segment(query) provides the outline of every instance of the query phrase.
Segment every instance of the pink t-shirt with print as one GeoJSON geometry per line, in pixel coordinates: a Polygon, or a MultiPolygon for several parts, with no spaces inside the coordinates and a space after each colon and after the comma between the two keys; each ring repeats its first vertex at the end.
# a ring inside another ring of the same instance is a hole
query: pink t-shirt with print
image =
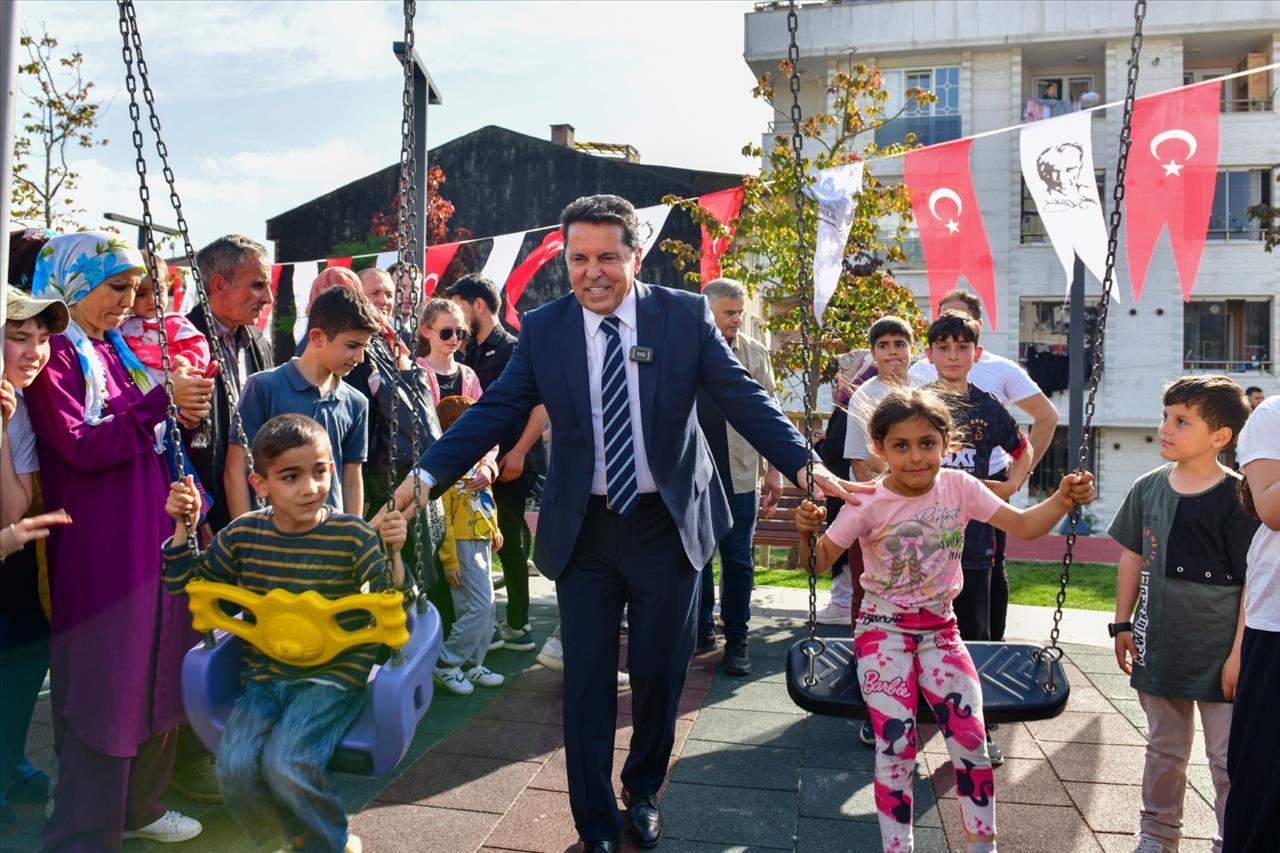
{"type": "Polygon", "coordinates": [[[963,573],[960,562],[966,525],[971,519],[986,523],[1005,503],[976,478],[959,470],[941,469],[929,492],[916,497],[905,497],[892,492],[881,483],[873,493],[860,496],[861,505],[842,507],[825,534],[839,548],[848,548],[857,540],[861,545],[864,567],[861,583],[866,592],[904,608],[946,611],[963,586],[963,573]]]}

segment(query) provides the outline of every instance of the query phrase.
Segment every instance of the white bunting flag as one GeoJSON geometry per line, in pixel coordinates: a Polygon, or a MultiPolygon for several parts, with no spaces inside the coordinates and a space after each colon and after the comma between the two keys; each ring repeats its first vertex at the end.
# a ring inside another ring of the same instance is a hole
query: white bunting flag
{"type": "Polygon", "coordinates": [[[663,203],[653,206],[637,209],[636,214],[639,226],[639,234],[642,244],[642,259],[648,258],[669,215],[671,208],[663,203]]]}
{"type": "Polygon", "coordinates": [[[856,197],[861,191],[863,183],[864,163],[859,161],[817,171],[812,185],[805,192],[818,202],[818,224],[813,276],[814,286],[814,315],[820,326],[827,305],[835,291],[842,271],[844,252],[856,208],[856,197]]]}
{"type": "Polygon", "coordinates": [[[1023,178],[1034,200],[1046,233],[1062,264],[1069,284],[1073,274],[1074,258],[1078,254],[1088,269],[1100,282],[1104,276],[1108,236],[1096,184],[1091,139],[1091,112],[1077,112],[1024,125],[1021,131],[1020,149],[1023,178]]]}
{"type": "Polygon", "coordinates": [[[481,273],[485,277],[496,283],[501,288],[508,278],[513,269],[523,243],[526,232],[517,232],[494,237],[492,247],[481,273]]]}
{"type": "Polygon", "coordinates": [[[374,265],[377,269],[386,270],[398,261],[399,255],[398,251],[391,251],[376,254],[374,265]]]}
{"type": "Polygon", "coordinates": [[[319,261],[308,261],[294,264],[292,286],[295,302],[296,316],[294,328],[295,343],[300,343],[306,334],[310,293],[312,285],[319,274],[319,261]]]}

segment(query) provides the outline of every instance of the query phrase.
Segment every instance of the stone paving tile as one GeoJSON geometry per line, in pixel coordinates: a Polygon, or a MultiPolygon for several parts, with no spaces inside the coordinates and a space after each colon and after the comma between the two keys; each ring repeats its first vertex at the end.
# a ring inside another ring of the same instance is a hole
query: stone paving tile
{"type": "MultiPolygon", "coordinates": [[[[1136,836],[1132,834],[1098,834],[1097,839],[1106,853],[1132,853],[1136,843],[1136,836]]],[[[1213,843],[1207,839],[1184,839],[1179,844],[1179,853],[1211,853],[1213,843]]]]}
{"type": "Polygon", "coordinates": [[[1116,699],[1108,700],[1120,714],[1130,721],[1145,737],[1147,730],[1147,722],[1146,715],[1137,699],[1116,699]]]}
{"type": "MultiPolygon", "coordinates": [[[[563,748],[554,752],[546,763],[542,765],[528,784],[529,788],[566,793],[568,789],[566,760],[563,748]]],[[[614,755],[612,776],[615,792],[620,792],[622,788],[620,773],[628,754],[627,750],[615,750],[614,755]]]]}
{"type": "Polygon", "coordinates": [[[520,691],[532,691],[551,692],[559,694],[563,685],[563,673],[547,668],[541,665],[536,665],[514,678],[509,678],[506,685],[508,689],[520,691]]]}
{"type": "MultiPolygon", "coordinates": [[[[614,749],[627,751],[630,747],[630,742],[634,731],[631,717],[619,715],[616,725],[614,749]]],[[[678,718],[675,722],[675,738],[673,754],[679,754],[685,741],[696,724],[690,720],[678,718]]]]}
{"type": "Polygon", "coordinates": [[[1096,782],[1122,785],[1140,783],[1144,766],[1145,746],[1056,743],[1046,743],[1045,748],[1046,754],[1058,778],[1066,782],[1096,782]]]}
{"type": "MultiPolygon", "coordinates": [[[[796,848],[797,853],[830,853],[834,851],[868,851],[880,849],[881,841],[878,823],[842,820],[831,820],[801,816],[799,823],[798,836],[796,848]]],[[[938,828],[917,826],[913,830],[914,853],[949,853],[944,832],[938,828]]]]}
{"type": "Polygon", "coordinates": [[[713,708],[701,710],[690,734],[692,738],[730,743],[757,744],[797,749],[803,747],[804,718],[786,714],[713,708]]]}
{"type": "Polygon", "coordinates": [[[432,752],[424,756],[375,798],[382,802],[413,804],[503,814],[542,768],[542,764],[531,762],[513,762],[503,759],[432,752]]]}
{"type": "Polygon", "coordinates": [[[873,771],[875,755],[874,750],[859,742],[856,725],[838,730],[814,726],[812,722],[815,718],[810,718],[805,731],[803,758],[804,767],[873,771]]]}
{"type": "MultiPolygon", "coordinates": [[[[877,822],[872,773],[816,768],[805,768],[802,774],[800,812],[802,816],[870,822],[877,822]]],[[[913,786],[914,823],[918,826],[941,826],[935,799],[927,780],[916,779],[913,786]]]]}
{"type": "Polygon", "coordinates": [[[1140,745],[1145,744],[1145,738],[1131,723],[1119,714],[1096,714],[1068,711],[1052,719],[1033,721],[1026,724],[1031,733],[1037,740],[1080,743],[1140,745]]]}
{"type": "Polygon", "coordinates": [[[1108,674],[1101,674],[1091,673],[1087,675],[1088,680],[1101,692],[1108,698],[1115,699],[1135,699],[1135,692],[1130,685],[1130,677],[1117,671],[1108,674]]]}
{"type": "Polygon", "coordinates": [[[720,843],[702,842],[668,838],[664,832],[664,836],[661,842],[661,850],[665,853],[672,851],[676,853],[754,853],[754,851],[779,851],[784,850],[790,853],[792,847],[774,848],[757,845],[742,845],[738,844],[728,845],[720,843]]]}
{"type": "Polygon", "coordinates": [[[1069,679],[1071,689],[1066,708],[1066,711],[1105,714],[1113,714],[1117,711],[1112,702],[1124,700],[1109,700],[1083,676],[1077,679],[1069,679]]]}
{"type": "MultiPolygon", "coordinates": [[[[999,726],[992,734],[1007,758],[1018,758],[1039,759],[1044,757],[1041,747],[1024,723],[1006,723],[999,726]]],[[[919,727],[918,740],[922,752],[947,756],[948,750],[945,741],[934,724],[924,724],[919,727]]]]}
{"type": "MultiPolygon", "coordinates": [[[[1100,853],[1101,849],[1089,827],[1074,808],[997,802],[997,828],[999,848],[1014,853],[1100,853]]],[[[947,837],[957,842],[954,850],[964,851],[964,831],[960,813],[957,808],[942,808],[941,813],[947,837]]]]}
{"type": "Polygon", "coordinates": [[[801,750],[759,746],[734,745],[691,739],[686,742],[677,762],[671,772],[671,781],[695,784],[728,785],[748,780],[753,788],[789,791],[798,791],[802,754],[801,750]]]}
{"type": "Polygon", "coordinates": [[[562,727],[512,721],[505,721],[500,725],[478,721],[469,721],[441,740],[433,749],[438,752],[469,755],[520,761],[542,761],[563,743],[562,727]]]}
{"type": "MultiPolygon", "coordinates": [[[[705,842],[731,847],[736,845],[791,849],[797,821],[798,794],[791,792],[673,782],[668,785],[662,804],[665,833],[672,838],[705,842]]],[[[668,849],[664,840],[663,849],[668,849]]]]}
{"type": "Polygon", "coordinates": [[[563,702],[561,694],[546,692],[516,691],[504,691],[500,696],[487,703],[477,715],[477,719],[518,721],[560,726],[563,720],[563,702]]]}
{"type": "Polygon", "coordinates": [[[499,822],[501,816],[474,812],[412,805],[375,803],[373,807],[351,818],[350,830],[362,839],[364,849],[372,851],[402,851],[430,849],[434,853],[470,853],[481,845],[499,822]]]}
{"type": "MultiPolygon", "coordinates": [[[[1096,833],[1137,833],[1141,803],[1141,785],[1117,785],[1088,782],[1068,782],[1065,787],[1084,819],[1096,833]]],[[[1212,838],[1216,830],[1216,819],[1212,809],[1194,790],[1189,790],[1185,799],[1183,834],[1185,838],[1212,838]]]]}
{"type": "Polygon", "coordinates": [[[1084,672],[1091,674],[1116,674],[1120,672],[1114,654],[1109,652],[1105,652],[1099,649],[1094,653],[1086,653],[1080,652],[1069,655],[1069,661],[1084,672]]]}
{"type": "MultiPolygon", "coordinates": [[[[1014,803],[1037,805],[1072,806],[1072,801],[1047,760],[1008,758],[1001,767],[995,768],[997,804],[1014,803]]],[[[939,799],[956,797],[954,772],[950,761],[942,761],[940,756],[928,756],[927,761],[934,792],[939,799]]]]}
{"type": "Polygon", "coordinates": [[[801,715],[806,713],[794,703],[785,689],[776,683],[732,680],[726,677],[717,680],[706,693],[705,706],[723,709],[735,709],[801,715]]]}
{"type": "MultiPolygon", "coordinates": [[[[706,691],[687,686],[681,696],[678,706],[678,719],[685,720],[692,720],[698,713],[707,695],[706,691]]],[[[630,717],[632,712],[632,695],[630,691],[619,693],[617,700],[617,712],[620,717],[630,717]]]]}
{"type": "Polygon", "coordinates": [[[1209,766],[1205,765],[1192,765],[1188,767],[1188,782],[1211,806],[1215,797],[1215,791],[1209,766]]]}
{"type": "Polygon", "coordinates": [[[489,846],[532,853],[561,853],[577,843],[579,837],[571,815],[568,797],[561,793],[532,789],[526,789],[482,842],[489,846]]]}

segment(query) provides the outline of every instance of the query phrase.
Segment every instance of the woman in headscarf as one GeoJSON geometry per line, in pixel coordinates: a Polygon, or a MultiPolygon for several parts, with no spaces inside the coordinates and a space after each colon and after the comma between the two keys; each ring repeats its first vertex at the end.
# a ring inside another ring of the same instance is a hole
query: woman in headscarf
{"type": "MultiPolygon", "coordinates": [[[[168,401],[163,384],[155,384],[118,332],[144,272],[142,256],[136,248],[107,233],[88,232],[55,237],[41,249],[33,277],[33,294],[60,298],[69,306],[70,322],[64,334],[52,336],[50,362],[25,393],[36,436],[45,503],[65,508],[78,523],[51,535],[48,548],[52,611],[50,649],[53,719],[60,758],[53,814],[43,833],[46,850],[119,850],[124,837],[178,842],[200,834],[200,823],[162,806],[175,754],[177,726],[183,721],[180,678],[182,658],[195,640],[185,599],[165,594],[160,587],[161,544],[173,531],[164,508],[170,477],[157,427],[165,423],[168,401]]],[[[207,416],[213,382],[182,368],[171,373],[175,401],[187,416],[207,416]]]]}

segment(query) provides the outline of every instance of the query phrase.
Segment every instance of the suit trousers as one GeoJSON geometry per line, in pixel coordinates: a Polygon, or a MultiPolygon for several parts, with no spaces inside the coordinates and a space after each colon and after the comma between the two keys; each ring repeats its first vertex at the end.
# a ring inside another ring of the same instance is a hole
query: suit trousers
{"type": "Polygon", "coordinates": [[[629,609],[628,664],[631,680],[632,739],[621,777],[623,786],[634,796],[655,796],[665,779],[674,740],[677,710],[693,648],[698,616],[700,574],[687,558],[675,523],[659,495],[643,495],[625,518],[607,509],[604,497],[590,498],[579,536],[565,570],[556,580],[564,655],[564,734],[571,810],[580,836],[586,841],[616,840],[622,822],[611,780],[617,711],[616,686],[620,621],[624,605],[629,609]]]}

